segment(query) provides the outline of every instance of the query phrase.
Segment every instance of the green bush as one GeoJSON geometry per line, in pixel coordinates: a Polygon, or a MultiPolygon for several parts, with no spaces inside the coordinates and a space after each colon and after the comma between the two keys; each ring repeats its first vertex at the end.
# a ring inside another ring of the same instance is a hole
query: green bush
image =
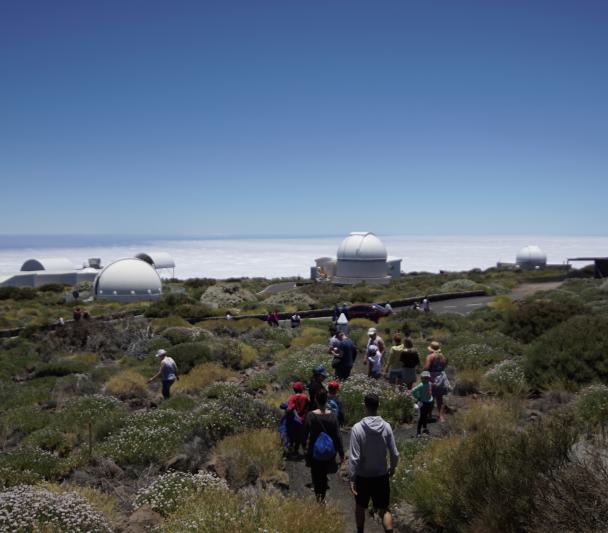
{"type": "Polygon", "coordinates": [[[12,470],[17,471],[30,472],[48,481],[54,480],[62,477],[69,472],[71,468],[68,461],[60,458],[50,452],[35,448],[24,447],[0,455],[0,469],[12,470]]]}
{"type": "Polygon", "coordinates": [[[72,450],[75,444],[75,440],[73,436],[69,436],[64,433],[52,428],[42,428],[30,434],[24,439],[23,444],[28,447],[38,448],[44,450],[54,453],[62,457],[72,450]]]}
{"type": "Polygon", "coordinates": [[[51,376],[58,377],[66,376],[70,374],[81,373],[88,373],[91,369],[91,365],[85,363],[74,361],[65,360],[63,361],[57,361],[39,365],[34,372],[34,377],[38,378],[51,376]]]}
{"type": "Polygon", "coordinates": [[[17,287],[8,286],[4,287],[0,287],[0,300],[31,300],[36,298],[37,294],[36,290],[31,288],[25,287],[17,287]]]}
{"type": "Polygon", "coordinates": [[[608,381],[608,361],[606,357],[608,350],[608,316],[579,316],[572,318],[546,333],[530,345],[526,351],[524,368],[528,382],[535,387],[542,387],[558,383],[571,390],[579,386],[597,381],[608,381]]]}
{"type": "Polygon", "coordinates": [[[139,507],[147,505],[164,516],[166,516],[180,508],[183,501],[206,490],[227,490],[228,486],[224,480],[209,472],[201,471],[196,474],[181,472],[170,471],[153,480],[149,485],[139,491],[135,498],[135,505],[139,507]]]}
{"type": "Polygon", "coordinates": [[[178,367],[180,373],[187,373],[198,364],[211,361],[213,357],[209,343],[205,342],[188,342],[173,346],[169,351],[169,355],[174,359],[178,367]]]}
{"type": "Polygon", "coordinates": [[[449,364],[460,370],[469,369],[480,369],[485,368],[503,360],[508,357],[508,354],[487,344],[471,344],[460,346],[450,351],[448,358],[449,364]]]}
{"type": "Polygon", "coordinates": [[[291,352],[284,361],[280,363],[277,372],[277,377],[280,382],[285,385],[297,380],[308,382],[311,378],[313,369],[320,365],[324,365],[331,372],[331,366],[332,356],[327,353],[327,346],[317,344],[313,344],[303,349],[291,352]]]}
{"type": "Polygon", "coordinates": [[[527,385],[525,380],[525,376],[521,361],[509,359],[501,362],[496,365],[485,374],[485,379],[486,383],[493,392],[499,395],[521,395],[527,393],[527,385]]]}
{"type": "Polygon", "coordinates": [[[6,430],[9,434],[14,431],[20,431],[28,434],[45,427],[50,424],[53,419],[53,415],[50,411],[42,409],[36,405],[28,405],[11,409],[3,416],[3,424],[6,430]]]}
{"type": "Polygon", "coordinates": [[[167,409],[160,410],[133,413],[126,419],[124,427],[115,432],[111,433],[107,439],[99,445],[100,454],[109,456],[120,464],[145,464],[164,461],[182,445],[192,430],[192,419],[188,414],[167,409]]]}
{"type": "Polygon", "coordinates": [[[431,442],[425,450],[418,454],[411,481],[405,489],[406,499],[412,503],[425,520],[435,527],[458,531],[482,530],[487,531],[515,532],[524,531],[535,513],[535,492],[544,475],[566,462],[572,445],[577,437],[577,429],[569,417],[545,417],[522,431],[515,426],[497,424],[495,419],[489,424],[483,424],[477,430],[460,437],[453,437],[431,442]]]}
{"type": "Polygon", "coordinates": [[[515,312],[508,315],[505,324],[504,329],[505,333],[525,343],[529,343],[540,336],[547,331],[574,316],[588,312],[582,304],[574,302],[556,302],[548,300],[535,300],[537,301],[524,302],[520,304],[515,312]]]}
{"type": "Polygon", "coordinates": [[[393,425],[412,420],[414,404],[411,397],[398,390],[383,380],[376,380],[360,374],[355,374],[343,383],[339,396],[342,402],[346,423],[352,425],[360,420],[365,416],[363,403],[365,395],[369,393],[377,393],[380,399],[379,413],[382,417],[393,425]]]}
{"type": "Polygon", "coordinates": [[[601,384],[596,384],[588,387],[580,391],[575,403],[577,414],[586,425],[595,430],[599,429],[605,432],[608,422],[608,386],[601,384]]]}
{"type": "Polygon", "coordinates": [[[6,488],[21,485],[32,485],[40,483],[44,479],[40,475],[30,470],[24,470],[20,468],[6,467],[0,467],[0,490],[4,490],[6,488]]]}

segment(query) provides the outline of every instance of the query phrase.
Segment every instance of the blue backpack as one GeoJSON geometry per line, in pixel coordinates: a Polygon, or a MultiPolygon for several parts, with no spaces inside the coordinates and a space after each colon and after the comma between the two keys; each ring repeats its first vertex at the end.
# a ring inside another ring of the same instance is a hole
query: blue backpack
{"type": "Polygon", "coordinates": [[[330,460],[334,458],[336,454],[336,450],[332,439],[327,433],[321,432],[315,441],[312,452],[313,458],[320,461],[326,461],[330,460]]]}

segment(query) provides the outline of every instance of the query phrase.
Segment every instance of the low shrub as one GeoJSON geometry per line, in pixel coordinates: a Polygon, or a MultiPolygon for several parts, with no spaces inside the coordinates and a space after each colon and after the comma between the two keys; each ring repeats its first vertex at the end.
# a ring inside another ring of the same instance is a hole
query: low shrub
{"type": "Polygon", "coordinates": [[[524,365],[527,380],[532,386],[541,388],[551,384],[561,383],[563,387],[572,390],[579,386],[597,381],[608,381],[608,366],[606,362],[606,353],[608,353],[608,316],[578,316],[570,319],[547,332],[530,345],[526,351],[524,365]]]}
{"type": "Polygon", "coordinates": [[[520,303],[515,312],[508,314],[504,327],[504,332],[509,335],[525,343],[529,343],[540,336],[547,331],[574,316],[581,314],[586,313],[587,309],[581,304],[574,302],[556,302],[545,299],[520,303]]]}
{"type": "Polygon", "coordinates": [[[190,396],[183,394],[176,394],[167,399],[162,402],[159,407],[161,409],[171,409],[177,411],[190,411],[198,405],[198,401],[190,396]]]}
{"type": "Polygon", "coordinates": [[[125,426],[113,433],[99,446],[100,454],[109,456],[120,464],[144,464],[165,461],[183,443],[191,432],[192,426],[192,419],[189,415],[168,409],[161,409],[156,411],[140,412],[135,412],[126,419],[125,426]]]}
{"type": "Polygon", "coordinates": [[[397,468],[391,480],[391,498],[395,501],[407,500],[408,490],[413,481],[413,475],[416,468],[419,463],[419,455],[426,447],[429,441],[420,439],[413,440],[398,440],[396,443],[399,453],[399,460],[397,468]]]}
{"type": "Polygon", "coordinates": [[[247,392],[254,392],[266,389],[267,386],[273,381],[274,377],[274,373],[270,371],[262,371],[254,374],[246,381],[245,385],[247,392]]]}
{"type": "Polygon", "coordinates": [[[226,437],[217,444],[213,452],[215,465],[220,465],[225,471],[225,477],[232,488],[239,488],[248,484],[255,483],[258,479],[267,480],[271,478],[278,478],[282,476],[283,454],[283,449],[279,433],[274,429],[261,429],[245,432],[226,437]]]}
{"type": "MultiPolygon", "coordinates": [[[[156,331],[162,331],[169,328],[188,328],[192,326],[188,321],[183,318],[179,316],[166,316],[162,318],[157,318],[151,321],[152,328],[156,331]]],[[[147,314],[147,316],[153,316],[148,314],[147,314]]]]}
{"type": "Polygon", "coordinates": [[[449,364],[460,370],[466,369],[470,370],[486,368],[507,358],[508,354],[487,344],[469,344],[460,346],[449,351],[448,358],[449,364]]]}
{"type": "Polygon", "coordinates": [[[215,382],[224,381],[237,374],[215,363],[203,363],[196,366],[185,375],[181,375],[179,380],[175,384],[173,388],[175,392],[194,393],[199,391],[208,385],[215,382]]]}
{"type": "Polygon", "coordinates": [[[138,491],[134,501],[137,507],[148,505],[157,512],[165,516],[178,510],[184,501],[207,490],[227,490],[228,486],[224,480],[207,471],[201,471],[195,474],[182,472],[170,471],[156,478],[146,487],[138,491]]]}
{"type": "Polygon", "coordinates": [[[175,361],[178,367],[180,374],[184,374],[188,372],[197,365],[206,362],[211,361],[213,357],[209,343],[205,342],[189,342],[176,345],[169,350],[169,354],[175,361]]]}
{"type": "Polygon", "coordinates": [[[330,371],[332,358],[327,352],[327,347],[319,344],[314,344],[306,348],[289,353],[286,359],[279,364],[277,371],[277,378],[281,383],[286,384],[296,380],[300,380],[307,383],[311,378],[313,369],[320,365],[324,365],[330,371]]]}
{"type": "Polygon", "coordinates": [[[576,399],[575,406],[578,415],[585,423],[589,427],[594,430],[600,430],[605,433],[608,425],[608,386],[601,384],[596,384],[581,390],[576,399]]]}
{"type": "Polygon", "coordinates": [[[110,396],[96,395],[88,395],[68,401],[61,414],[63,425],[73,430],[79,435],[87,438],[89,455],[91,455],[94,441],[104,436],[111,430],[116,430],[123,423],[126,412],[120,401],[110,396]]]}
{"type": "Polygon", "coordinates": [[[62,457],[72,450],[76,443],[75,435],[64,433],[52,428],[42,428],[28,435],[23,441],[23,445],[52,452],[62,457]]]}
{"type": "Polygon", "coordinates": [[[26,405],[28,406],[19,407],[11,409],[3,415],[3,424],[6,432],[9,434],[15,431],[20,431],[28,434],[40,429],[47,427],[53,419],[53,413],[43,409],[36,405],[26,405]]]}
{"type": "Polygon", "coordinates": [[[481,530],[512,532],[522,531],[535,512],[535,492],[543,475],[567,462],[571,447],[577,436],[577,430],[568,419],[552,415],[532,424],[523,431],[509,425],[490,423],[482,423],[476,431],[459,436],[433,441],[418,455],[411,482],[406,489],[406,497],[418,511],[432,526],[457,531],[481,530]]]}
{"type": "Polygon", "coordinates": [[[34,372],[34,378],[40,378],[49,376],[58,377],[66,376],[70,374],[82,373],[86,373],[91,370],[91,366],[88,364],[76,361],[63,360],[65,361],[57,361],[39,365],[34,372]]]}
{"type": "Polygon", "coordinates": [[[377,393],[380,399],[379,414],[393,425],[412,420],[413,414],[413,401],[410,396],[399,391],[383,380],[376,380],[360,374],[355,374],[343,383],[340,396],[343,406],[346,423],[352,425],[364,417],[364,410],[363,401],[366,394],[371,393],[377,393]]]}
{"type": "Polygon", "coordinates": [[[196,332],[193,328],[189,326],[182,326],[168,327],[163,330],[161,334],[163,337],[170,341],[172,345],[184,343],[194,340],[194,336],[196,332]]]}
{"type": "Polygon", "coordinates": [[[0,287],[0,300],[31,300],[36,298],[37,294],[36,290],[32,288],[26,287],[18,287],[7,286],[3,287],[0,287]]]}
{"type": "Polygon", "coordinates": [[[29,472],[46,480],[51,481],[62,477],[69,472],[70,466],[68,462],[58,457],[53,453],[36,448],[23,447],[0,455],[0,469],[29,472]]]}
{"type": "Polygon", "coordinates": [[[326,330],[321,330],[317,328],[304,327],[300,330],[300,334],[292,340],[291,346],[295,348],[299,348],[306,347],[312,344],[317,344],[322,345],[327,341],[328,335],[326,330]]]}
{"type": "Polygon", "coordinates": [[[81,497],[73,493],[58,494],[47,490],[30,486],[22,485],[0,492],[0,530],[7,531],[68,531],[78,533],[86,533],[111,532],[111,528],[104,518],[102,514],[95,510],[81,497]]]}
{"type": "Polygon", "coordinates": [[[458,372],[454,381],[452,393],[459,396],[466,396],[479,393],[480,391],[480,385],[483,374],[481,370],[477,369],[465,369],[458,372]]]}
{"type": "Polygon", "coordinates": [[[4,490],[6,488],[21,485],[32,485],[40,483],[43,479],[41,475],[29,470],[25,470],[18,468],[2,466],[0,469],[0,490],[4,490]]]}
{"type": "Polygon", "coordinates": [[[485,382],[491,391],[499,395],[514,395],[519,396],[525,394],[528,389],[521,361],[511,359],[507,359],[497,364],[484,375],[485,382]]]}
{"type": "Polygon", "coordinates": [[[177,511],[168,517],[161,527],[162,531],[168,533],[184,533],[194,531],[204,531],[208,533],[222,533],[226,531],[253,532],[310,533],[341,533],[346,530],[343,514],[338,508],[330,504],[319,506],[310,498],[294,497],[286,498],[276,493],[263,492],[257,495],[244,492],[237,493],[225,490],[207,490],[189,500],[177,511]]]}
{"type": "Polygon", "coordinates": [[[134,398],[144,398],[148,396],[147,380],[141,374],[133,370],[125,370],[113,375],[105,385],[105,391],[109,394],[123,400],[134,398]]]}

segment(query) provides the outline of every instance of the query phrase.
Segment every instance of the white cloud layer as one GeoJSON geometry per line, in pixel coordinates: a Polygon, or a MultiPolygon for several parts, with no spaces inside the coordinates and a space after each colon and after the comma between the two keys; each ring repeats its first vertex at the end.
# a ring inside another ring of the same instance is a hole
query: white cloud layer
{"type": "MultiPolygon", "coordinates": [[[[190,240],[162,240],[114,246],[87,246],[84,237],[82,247],[8,248],[0,250],[0,272],[8,274],[18,271],[25,260],[31,258],[66,257],[76,265],[82,264],[89,257],[101,257],[103,266],[118,258],[131,257],[140,252],[168,252],[176,261],[175,275],[180,278],[197,277],[225,278],[230,277],[268,277],[297,276],[308,277],[315,258],[323,256],[335,256],[341,238],[333,238],[190,240]]],[[[437,272],[441,270],[455,271],[495,266],[497,261],[514,262],[518,250],[529,243],[540,246],[547,255],[550,264],[564,263],[568,257],[589,256],[608,256],[608,236],[408,236],[381,236],[390,256],[401,257],[403,271],[424,271],[437,272]]]]}

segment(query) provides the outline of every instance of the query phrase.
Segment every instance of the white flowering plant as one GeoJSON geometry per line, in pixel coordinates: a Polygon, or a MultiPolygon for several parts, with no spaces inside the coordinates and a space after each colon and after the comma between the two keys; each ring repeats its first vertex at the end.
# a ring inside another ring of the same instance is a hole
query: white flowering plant
{"type": "Polygon", "coordinates": [[[318,366],[323,365],[329,371],[331,371],[331,362],[333,357],[327,353],[327,347],[319,344],[313,344],[305,348],[291,352],[283,362],[278,366],[277,379],[285,385],[297,380],[308,382],[311,378],[313,369],[318,366]]]}
{"type": "Polygon", "coordinates": [[[156,511],[165,516],[177,510],[180,504],[186,499],[207,490],[228,490],[228,484],[222,479],[209,471],[200,471],[195,474],[174,471],[170,471],[153,480],[149,485],[139,491],[135,498],[135,506],[140,507],[147,504],[156,511]]]}
{"type": "Polygon", "coordinates": [[[605,432],[608,425],[608,386],[601,384],[595,384],[582,389],[578,395],[575,404],[577,412],[582,419],[591,427],[598,428],[605,432]]]}
{"type": "Polygon", "coordinates": [[[9,531],[22,532],[39,531],[81,533],[110,533],[111,529],[104,517],[81,497],[73,493],[58,494],[47,490],[25,485],[20,485],[0,492],[0,531],[9,531]]]}
{"type": "Polygon", "coordinates": [[[394,387],[385,381],[373,379],[361,374],[355,374],[343,383],[339,396],[342,402],[345,417],[347,424],[352,425],[360,420],[364,415],[363,401],[365,396],[370,393],[376,393],[380,399],[379,413],[383,418],[392,424],[396,424],[412,420],[414,403],[410,395],[394,387]]]}
{"type": "Polygon", "coordinates": [[[523,368],[520,362],[514,359],[507,359],[497,364],[485,374],[485,382],[490,389],[497,394],[502,395],[520,395],[525,393],[528,389],[523,368]]]}

